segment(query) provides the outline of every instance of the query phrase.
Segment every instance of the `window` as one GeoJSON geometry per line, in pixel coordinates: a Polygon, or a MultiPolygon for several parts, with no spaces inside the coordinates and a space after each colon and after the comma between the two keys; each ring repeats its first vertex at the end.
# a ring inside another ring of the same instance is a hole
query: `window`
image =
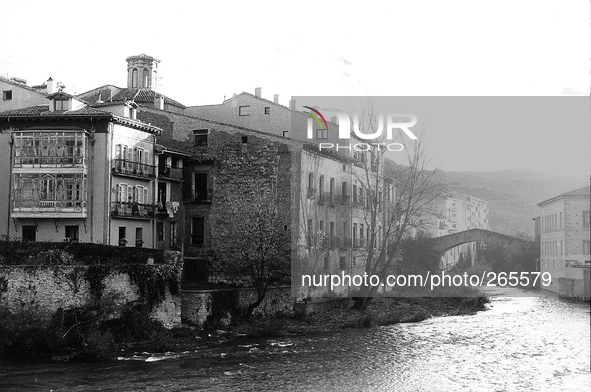
{"type": "Polygon", "coordinates": [[[342,202],[344,204],[348,202],[347,187],[347,182],[343,180],[341,188],[342,202]]]}
{"type": "Polygon", "coordinates": [[[328,129],[317,129],[316,132],[316,139],[328,139],[328,129]]]}
{"type": "Polygon", "coordinates": [[[156,234],[158,243],[159,242],[163,242],[164,240],[164,222],[157,222],[156,229],[156,234]]]}
{"type": "Polygon", "coordinates": [[[203,246],[204,242],[205,229],[204,224],[204,217],[192,217],[191,232],[191,245],[194,246],[199,246],[197,247],[203,246]]]}
{"type": "Polygon", "coordinates": [[[327,273],[328,272],[330,267],[329,260],[329,256],[325,256],[324,259],[324,269],[327,273]]]}
{"type": "Polygon", "coordinates": [[[325,176],[321,175],[319,177],[319,198],[322,203],[323,200],[324,182],[324,177],[325,176]]]}
{"type": "Polygon", "coordinates": [[[194,146],[198,146],[205,147],[208,145],[208,129],[203,129],[199,130],[193,130],[194,138],[194,146]]]}
{"type": "Polygon", "coordinates": [[[310,247],[312,246],[313,230],[313,224],[311,219],[308,219],[307,224],[307,246],[310,247]]]}
{"type": "Polygon", "coordinates": [[[332,205],[334,202],[334,188],[335,182],[334,178],[332,178],[330,179],[330,183],[329,194],[330,200],[329,200],[332,205]]]}
{"type": "Polygon", "coordinates": [[[79,239],[79,226],[67,226],[69,225],[65,226],[65,240],[68,241],[78,241],[79,239]]]}
{"type": "Polygon", "coordinates": [[[242,136],[241,139],[243,144],[247,144],[248,142],[248,136],[242,136]]]}
{"type": "Polygon", "coordinates": [[[169,239],[169,245],[171,248],[176,247],[178,246],[177,239],[177,223],[175,222],[170,222],[169,239]]]}
{"type": "Polygon", "coordinates": [[[352,240],[353,242],[353,247],[357,248],[358,247],[357,238],[357,223],[353,223],[353,229],[352,227],[353,233],[352,231],[353,236],[352,240]]]}
{"type": "Polygon", "coordinates": [[[55,99],[54,102],[54,110],[57,111],[65,111],[69,110],[69,100],[61,100],[55,99]]]}
{"type": "Polygon", "coordinates": [[[315,192],[314,185],[314,173],[312,172],[309,173],[308,184],[308,196],[309,198],[312,197],[315,192]]]}
{"type": "Polygon", "coordinates": [[[357,204],[357,186],[358,185],[354,184],[352,189],[353,203],[357,204]]]}
{"type": "Polygon", "coordinates": [[[3,93],[3,99],[4,101],[8,100],[12,100],[12,90],[4,90],[3,93]]]}
{"type": "Polygon", "coordinates": [[[25,241],[36,241],[36,226],[32,225],[23,225],[22,228],[22,240],[25,241]]]}
{"type": "Polygon", "coordinates": [[[249,116],[249,106],[239,106],[239,116],[249,116]]]}
{"type": "Polygon", "coordinates": [[[132,88],[137,88],[138,86],[138,70],[134,68],[132,72],[132,88]]]}
{"type": "Polygon", "coordinates": [[[583,211],[583,227],[590,227],[590,215],[591,211],[583,211]]]}
{"type": "Polygon", "coordinates": [[[194,173],[194,182],[195,188],[194,186],[195,191],[194,200],[199,201],[206,201],[209,199],[208,184],[208,173],[194,173]]]}
{"type": "Polygon", "coordinates": [[[288,131],[283,131],[283,137],[288,137],[288,131]]]}
{"type": "Polygon", "coordinates": [[[143,244],[143,228],[139,227],[137,229],[136,227],[135,238],[135,246],[141,248],[143,244]]]}
{"type": "Polygon", "coordinates": [[[364,245],[364,232],[365,232],[364,228],[364,224],[360,224],[359,230],[360,246],[363,247],[364,245]]]}
{"type": "Polygon", "coordinates": [[[591,241],[587,240],[584,240],[583,243],[583,255],[589,255],[591,254],[591,250],[590,247],[591,241]]]}
{"type": "Polygon", "coordinates": [[[266,115],[270,115],[270,107],[265,107],[264,110],[264,114],[266,115]]]}
{"type": "Polygon", "coordinates": [[[148,69],[144,69],[143,72],[143,88],[151,88],[150,84],[149,71],[148,69]]]}

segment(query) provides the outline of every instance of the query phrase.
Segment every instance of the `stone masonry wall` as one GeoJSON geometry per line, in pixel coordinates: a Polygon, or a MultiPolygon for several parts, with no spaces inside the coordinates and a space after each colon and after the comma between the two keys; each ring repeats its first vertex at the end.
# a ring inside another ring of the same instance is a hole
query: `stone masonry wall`
{"type": "MultiPolygon", "coordinates": [[[[245,309],[251,303],[255,301],[256,297],[255,291],[250,289],[230,289],[226,290],[186,290],[182,292],[182,311],[183,323],[202,327],[207,318],[212,315],[215,293],[223,292],[237,297],[237,309],[245,309]]],[[[254,310],[253,316],[271,316],[279,313],[288,314],[292,313],[293,309],[294,300],[291,296],[291,291],[290,287],[282,287],[280,288],[270,289],[262,304],[254,310]]],[[[228,314],[231,313],[231,309],[227,309],[228,314]]],[[[228,319],[225,316],[221,319],[228,319]]]]}
{"type": "MultiPolygon", "coordinates": [[[[87,281],[83,278],[87,266],[64,265],[60,266],[0,266],[0,306],[15,314],[21,311],[32,311],[47,318],[47,322],[60,308],[67,309],[92,304],[94,300],[87,281]]],[[[119,273],[113,273],[104,278],[103,298],[112,298],[116,304],[121,305],[139,300],[139,288],[132,284],[127,274],[119,273]]],[[[180,325],[180,298],[167,292],[165,299],[153,309],[151,317],[161,322],[168,327],[180,325]]]]}

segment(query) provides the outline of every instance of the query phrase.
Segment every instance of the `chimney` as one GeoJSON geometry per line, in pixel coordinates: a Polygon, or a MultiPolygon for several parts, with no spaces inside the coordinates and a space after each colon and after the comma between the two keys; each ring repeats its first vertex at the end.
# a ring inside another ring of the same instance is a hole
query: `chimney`
{"type": "Polygon", "coordinates": [[[289,107],[291,110],[295,110],[296,106],[296,102],[295,98],[291,98],[293,99],[290,99],[289,103],[289,107]]]}
{"type": "Polygon", "coordinates": [[[331,116],[331,122],[336,124],[337,122],[337,116],[333,116],[332,118],[331,116]]]}
{"type": "Polygon", "coordinates": [[[53,80],[50,76],[46,83],[46,90],[47,94],[53,94],[57,89],[57,83],[53,81],[53,80]]]}
{"type": "Polygon", "coordinates": [[[275,104],[279,104],[279,96],[280,95],[276,94],[274,96],[274,102],[275,104]]]}
{"type": "Polygon", "coordinates": [[[260,98],[261,98],[261,89],[262,91],[261,87],[257,87],[256,89],[255,87],[255,97],[260,98]]]}
{"type": "Polygon", "coordinates": [[[164,110],[164,97],[162,96],[156,96],[154,100],[154,105],[157,109],[164,110]]]}

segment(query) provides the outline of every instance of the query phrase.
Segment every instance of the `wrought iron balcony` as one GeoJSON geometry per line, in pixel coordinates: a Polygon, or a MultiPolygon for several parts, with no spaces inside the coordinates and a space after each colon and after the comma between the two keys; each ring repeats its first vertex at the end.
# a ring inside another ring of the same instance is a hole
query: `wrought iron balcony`
{"type": "Polygon", "coordinates": [[[123,218],[146,219],[152,219],[154,215],[156,209],[154,205],[150,204],[142,204],[131,202],[112,202],[110,211],[112,217],[123,218]]]}
{"type": "Polygon", "coordinates": [[[166,166],[162,168],[159,168],[159,176],[163,178],[167,178],[177,180],[182,180],[183,178],[183,170],[179,168],[175,168],[168,166],[166,166]]]}
{"type": "Polygon", "coordinates": [[[155,178],[155,166],[133,161],[126,160],[122,159],[112,159],[112,169],[115,174],[128,176],[150,178],[155,178]]]}
{"type": "Polygon", "coordinates": [[[44,200],[36,198],[14,198],[12,205],[12,216],[16,218],[19,217],[23,218],[28,217],[52,218],[67,217],[86,217],[87,210],[86,207],[86,202],[81,200],[44,200]]]}

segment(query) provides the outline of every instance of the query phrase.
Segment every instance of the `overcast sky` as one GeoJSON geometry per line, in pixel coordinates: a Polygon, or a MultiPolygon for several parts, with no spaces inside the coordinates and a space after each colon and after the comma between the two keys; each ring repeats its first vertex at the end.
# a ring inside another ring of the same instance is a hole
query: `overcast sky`
{"type": "MultiPolygon", "coordinates": [[[[589,94],[591,49],[590,2],[585,0],[569,1],[445,1],[283,2],[113,1],[87,2],[66,0],[58,2],[0,0],[0,74],[20,77],[28,80],[29,85],[42,83],[50,76],[65,83],[69,92],[80,93],[105,84],[126,85],[126,56],[144,53],[160,59],[160,91],[186,105],[221,103],[224,98],[243,91],[254,93],[255,87],[262,87],[263,98],[273,99],[273,94],[280,94],[280,103],[287,105],[290,96],[332,95],[435,96],[560,96],[589,94]]],[[[553,162],[529,152],[520,157],[515,153],[498,160],[484,154],[478,163],[468,157],[461,159],[449,149],[438,148],[436,155],[442,169],[485,171],[511,167],[590,176],[590,132],[588,122],[568,129],[568,154],[553,162]]],[[[536,151],[551,151],[563,129],[550,133],[525,133],[520,137],[539,138],[536,151]]],[[[489,132],[485,137],[489,147],[495,142],[489,132]]],[[[480,137],[475,127],[473,138],[480,137]]]]}

